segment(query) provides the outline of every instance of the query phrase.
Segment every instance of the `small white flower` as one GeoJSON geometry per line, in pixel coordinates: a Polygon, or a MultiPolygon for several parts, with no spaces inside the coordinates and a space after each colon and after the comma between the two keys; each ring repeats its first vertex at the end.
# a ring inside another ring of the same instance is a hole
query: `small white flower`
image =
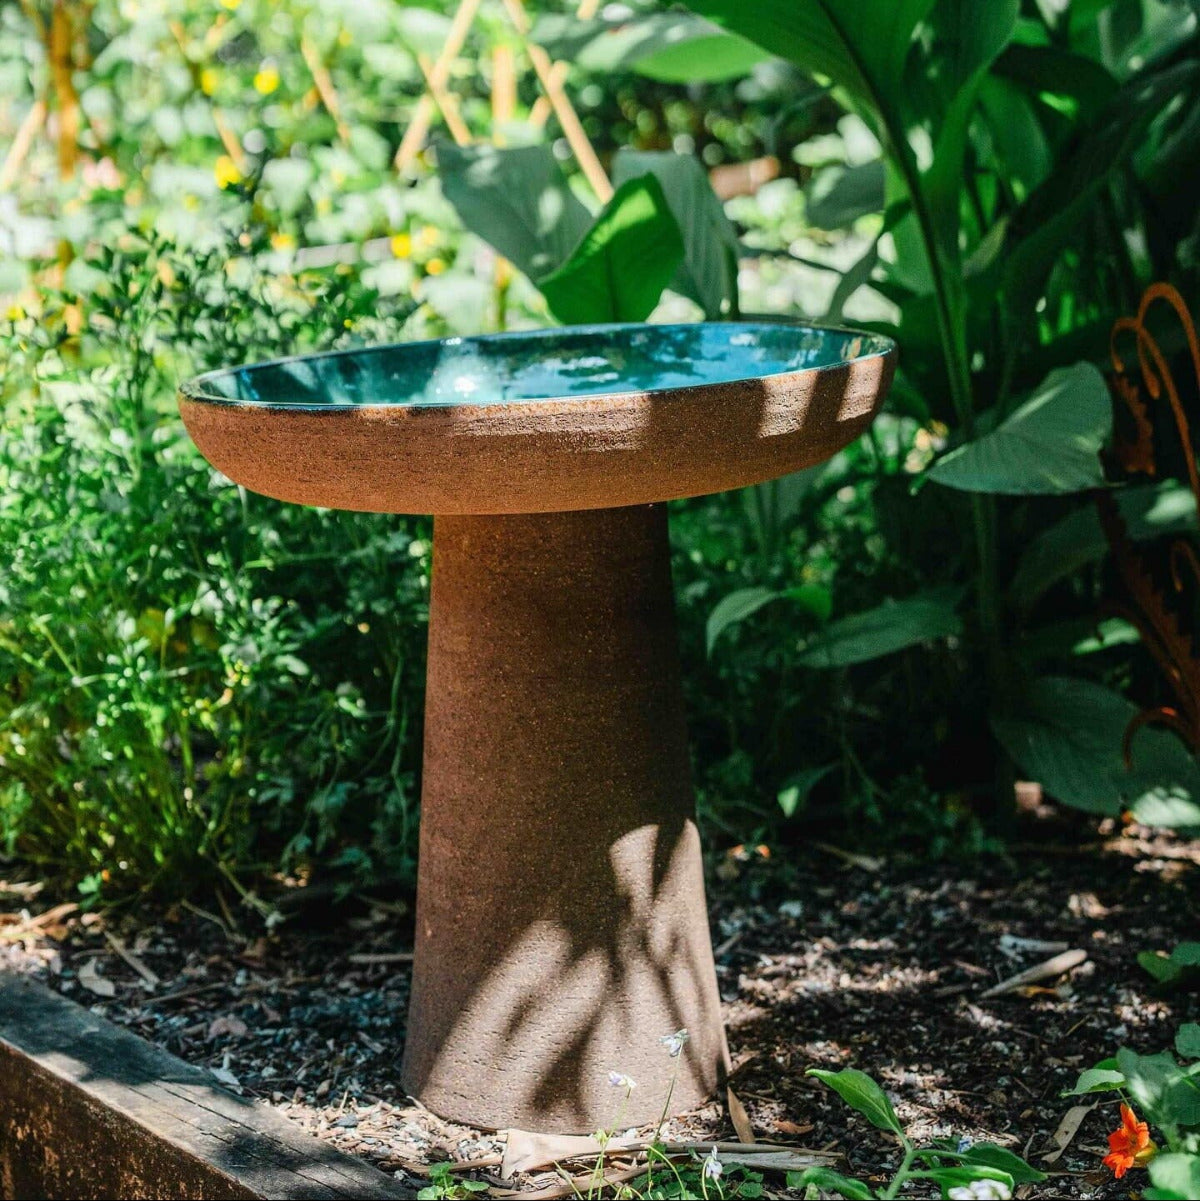
{"type": "Polygon", "coordinates": [[[636,1087],[636,1083],[630,1076],[611,1070],[608,1074],[608,1081],[612,1087],[624,1089],[631,1092],[636,1087]]]}
{"type": "Polygon", "coordinates": [[[946,1195],[954,1201],[1010,1201],[1012,1194],[1007,1185],[997,1180],[986,1179],[972,1182],[968,1185],[951,1188],[946,1195]]]}
{"type": "Polygon", "coordinates": [[[723,1166],[718,1157],[718,1149],[716,1145],[713,1145],[709,1154],[703,1161],[703,1174],[707,1179],[717,1180],[723,1175],[723,1166]]]}
{"type": "Polygon", "coordinates": [[[678,1058],[689,1039],[689,1035],[687,1029],[680,1029],[673,1034],[661,1037],[659,1041],[667,1048],[669,1055],[673,1058],[678,1058]]]}

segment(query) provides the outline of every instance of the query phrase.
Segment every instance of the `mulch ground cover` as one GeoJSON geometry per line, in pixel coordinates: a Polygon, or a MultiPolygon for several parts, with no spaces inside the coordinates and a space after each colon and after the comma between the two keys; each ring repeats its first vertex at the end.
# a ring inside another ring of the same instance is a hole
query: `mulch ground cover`
{"type": "MultiPolygon", "coordinates": [[[[1102,1094],[1060,1154],[1045,1157],[1077,1099],[1061,1096],[1081,1071],[1126,1044],[1146,1053],[1170,1047],[1178,1023],[1200,1017],[1196,992],[1159,993],[1135,959],[1141,950],[1164,951],[1200,932],[1200,844],[1139,828],[1046,816],[1028,819],[1008,854],[932,864],[815,844],[770,855],[738,848],[717,858],[711,878],[711,916],[734,1070],[731,1082],[758,1139],[838,1153],[838,1171],[880,1181],[896,1149],[804,1071],[853,1065],[877,1076],[915,1137],[968,1136],[1010,1146],[1053,1175],[1045,1184],[1021,1187],[1019,1197],[1128,1197],[1149,1183],[1140,1171],[1117,1183],[1101,1165],[1106,1132],[1116,1126],[1116,1101],[1102,1094]],[[1070,950],[1079,965],[998,996],[984,996],[998,983],[1070,950]]],[[[309,888],[266,899],[285,919],[270,921],[255,907],[217,900],[211,910],[183,904],[161,912],[83,912],[10,865],[0,886],[0,966],[35,975],[95,1012],[211,1072],[220,1085],[271,1104],[317,1136],[419,1188],[432,1162],[449,1159],[479,1164],[472,1176],[500,1190],[543,1188],[557,1177],[499,1179],[503,1136],[444,1123],[405,1095],[398,1082],[410,974],[411,916],[401,901],[360,895],[340,902],[309,888]]],[[[684,1140],[735,1138],[724,1104],[714,1104],[669,1123],[667,1137],[684,1140]]],[[[766,1175],[766,1195],[787,1197],[783,1175],[766,1175]]]]}

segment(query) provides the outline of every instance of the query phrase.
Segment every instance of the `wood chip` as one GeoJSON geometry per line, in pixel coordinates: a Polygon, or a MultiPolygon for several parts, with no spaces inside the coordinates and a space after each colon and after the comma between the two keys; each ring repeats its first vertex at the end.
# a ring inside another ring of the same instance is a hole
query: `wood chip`
{"type": "Polygon", "coordinates": [[[848,865],[873,874],[877,873],[882,869],[886,862],[883,858],[850,852],[830,844],[819,841],[814,841],[809,844],[817,849],[842,861],[848,865]]]}
{"type": "Polygon", "coordinates": [[[362,966],[381,965],[412,962],[414,953],[408,952],[372,953],[351,953],[347,958],[350,964],[362,966]]]}
{"type": "Polygon", "coordinates": [[[1005,979],[982,993],[982,998],[989,998],[1003,995],[1017,991],[1026,986],[1043,980],[1055,978],[1083,964],[1088,958],[1087,951],[1080,949],[1072,949],[1057,955],[1041,963],[1005,979]]]}
{"type": "Polygon", "coordinates": [[[100,975],[96,959],[90,959],[79,968],[77,975],[80,984],[91,993],[102,998],[111,998],[115,996],[116,991],[114,983],[100,975]]]}
{"type": "Polygon", "coordinates": [[[161,982],[159,977],[135,954],[126,946],[120,938],[105,929],[104,934],[106,939],[116,954],[122,958],[126,964],[134,970],[149,987],[157,987],[161,982]]]}
{"type": "Polygon", "coordinates": [[[1051,1149],[1041,1156],[1043,1163],[1054,1163],[1059,1160],[1078,1132],[1084,1120],[1096,1107],[1097,1102],[1084,1105],[1077,1105],[1070,1108],[1063,1117],[1051,1138],[1051,1149]]]}

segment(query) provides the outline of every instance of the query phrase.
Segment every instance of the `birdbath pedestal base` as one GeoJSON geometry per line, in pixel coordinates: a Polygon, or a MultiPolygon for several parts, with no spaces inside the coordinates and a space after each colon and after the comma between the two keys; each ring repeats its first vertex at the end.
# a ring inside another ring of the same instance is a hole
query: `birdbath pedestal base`
{"type": "Polygon", "coordinates": [[[436,514],[414,976],[402,1082],[435,1113],[477,1126],[568,1133],[649,1123],[709,1098],[727,1066],[692,800],[663,502],[766,481],[825,460],[867,429],[890,383],[896,349],[874,335],[772,322],[594,326],[408,344],[315,355],[210,373],[181,387],[180,410],[190,434],[211,464],[251,490],[294,503],[350,510],[436,514]],[[638,1082],[625,1105],[610,1072],[638,1082]],[[660,1041],[685,1028],[689,1037],[679,1054],[660,1041]]]}
{"type": "Polygon", "coordinates": [[[665,505],[591,511],[435,519],[414,979],[402,1082],[434,1112],[470,1125],[584,1133],[612,1124],[620,1098],[607,1076],[615,1070],[638,1082],[621,1120],[629,1126],[658,1118],[675,1074],[672,1109],[690,1109],[712,1094],[726,1060],[694,813],[676,637],[665,505]],[[690,1037],[677,1063],[659,1039],[684,1027],[690,1037]]]}

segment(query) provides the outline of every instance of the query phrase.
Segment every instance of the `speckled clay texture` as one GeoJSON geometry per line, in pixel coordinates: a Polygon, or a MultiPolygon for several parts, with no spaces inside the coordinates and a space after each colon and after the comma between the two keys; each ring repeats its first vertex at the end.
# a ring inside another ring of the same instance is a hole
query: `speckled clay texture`
{"type": "Polygon", "coordinates": [[[621,1093],[608,1082],[609,1071],[625,1072],[638,1083],[622,1123],[653,1122],[661,1112],[675,1062],[659,1039],[684,1027],[689,1031],[671,1109],[682,1111],[710,1097],[726,1062],[690,779],[663,505],[525,516],[439,517],[435,524],[415,974],[402,1082],[434,1112],[474,1125],[586,1133],[613,1123],[621,1093]]]}
{"type": "Polygon", "coordinates": [[[366,404],[329,409],[210,403],[180,394],[180,410],[190,435],[210,463],[251,490],[289,502],[360,511],[450,514],[551,512],[640,504],[709,493],[764,481],[825,460],[866,430],[890,382],[895,355],[889,352],[847,363],[747,380],[669,391],[484,405],[416,406],[366,404]]]}

